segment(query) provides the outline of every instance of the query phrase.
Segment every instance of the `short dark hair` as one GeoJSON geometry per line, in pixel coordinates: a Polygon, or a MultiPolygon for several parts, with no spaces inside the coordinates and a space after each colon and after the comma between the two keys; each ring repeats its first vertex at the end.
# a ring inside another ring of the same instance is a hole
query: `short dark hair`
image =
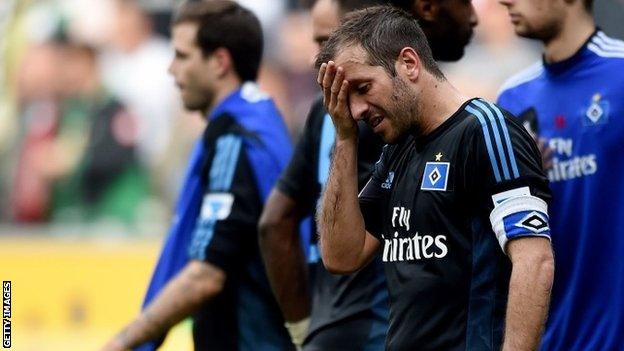
{"type": "Polygon", "coordinates": [[[341,13],[345,14],[352,11],[374,6],[379,5],[388,5],[393,6],[399,8],[408,12],[412,12],[413,4],[414,0],[333,0],[338,3],[341,13]]]}
{"type": "Polygon", "coordinates": [[[414,49],[418,55],[424,68],[438,78],[444,77],[433,57],[426,38],[416,20],[405,11],[389,6],[376,6],[352,12],[345,17],[345,22],[336,30],[330,36],[321,49],[316,58],[315,66],[319,68],[321,64],[333,60],[341,48],[352,45],[360,45],[368,55],[368,63],[375,66],[382,66],[392,77],[396,76],[395,64],[402,49],[409,46],[414,49]]]}
{"type": "Polygon", "coordinates": [[[583,4],[588,13],[593,13],[593,4],[594,0],[583,0],[583,4]]]}
{"type": "Polygon", "coordinates": [[[233,1],[227,0],[189,1],[182,4],[176,13],[173,20],[173,26],[187,22],[198,23],[196,42],[201,49],[204,56],[208,56],[218,48],[224,48],[228,50],[232,58],[235,70],[242,81],[253,80],[257,78],[263,50],[263,36],[260,22],[252,12],[233,1]]]}

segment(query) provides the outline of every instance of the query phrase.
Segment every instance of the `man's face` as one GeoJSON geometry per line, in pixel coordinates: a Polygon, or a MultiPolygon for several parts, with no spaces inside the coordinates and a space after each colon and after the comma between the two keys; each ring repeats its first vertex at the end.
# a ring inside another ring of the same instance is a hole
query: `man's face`
{"type": "Polygon", "coordinates": [[[471,0],[438,0],[439,11],[437,18],[432,21],[420,21],[423,29],[427,37],[433,53],[434,59],[441,61],[457,61],[463,56],[465,47],[469,42],[473,34],[473,29],[478,23],[477,16],[471,0]]]}
{"type": "Polygon", "coordinates": [[[417,118],[417,96],[410,87],[407,80],[399,74],[393,78],[382,66],[372,66],[365,60],[368,56],[360,46],[350,46],[341,50],[335,61],[336,65],[344,68],[345,78],[349,83],[349,108],[354,119],[363,120],[387,143],[395,143],[402,137],[415,129],[413,121],[417,118]]]}
{"type": "Polygon", "coordinates": [[[319,48],[328,39],[330,35],[340,24],[339,15],[339,7],[336,0],[317,0],[311,11],[312,24],[313,28],[313,37],[319,48]]]}
{"type": "Polygon", "coordinates": [[[169,67],[169,72],[174,78],[176,84],[180,90],[184,106],[190,110],[196,110],[205,111],[208,107],[212,105],[215,93],[216,76],[215,75],[215,63],[212,55],[204,57],[200,48],[196,43],[196,33],[199,25],[189,22],[179,24],[174,27],[172,33],[172,41],[175,52],[175,56],[169,67]]]}
{"type": "Polygon", "coordinates": [[[499,0],[499,3],[506,7],[507,9],[516,34],[523,37],[542,40],[547,40],[555,36],[561,26],[561,22],[565,15],[565,6],[564,1],[558,0],[499,0]]]}

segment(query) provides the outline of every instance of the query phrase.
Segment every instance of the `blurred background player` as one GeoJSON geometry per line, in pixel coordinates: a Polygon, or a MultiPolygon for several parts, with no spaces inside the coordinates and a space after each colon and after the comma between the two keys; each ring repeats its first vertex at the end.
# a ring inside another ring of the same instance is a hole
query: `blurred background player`
{"type": "MultiPolygon", "coordinates": [[[[300,345],[308,334],[303,350],[362,350],[366,349],[383,350],[387,327],[388,309],[387,289],[380,260],[376,261],[351,276],[339,276],[328,273],[320,260],[316,234],[312,235],[310,248],[302,251],[298,231],[298,222],[310,213],[314,218],[317,203],[328,176],[330,159],[335,137],[333,125],[323,106],[322,99],[318,99],[314,104],[307,119],[305,128],[292,160],[271,194],[260,223],[260,242],[265,263],[273,289],[287,321],[287,326],[295,343],[300,345]],[[310,265],[312,290],[310,298],[305,254],[310,265]]],[[[441,60],[457,60],[462,57],[464,50],[472,35],[473,27],[478,23],[472,3],[458,0],[439,1],[317,0],[312,9],[313,39],[320,47],[338,25],[342,16],[353,10],[379,4],[390,4],[410,12],[423,23],[425,31],[434,48],[434,56],[441,60]]],[[[358,158],[359,187],[363,187],[370,176],[374,163],[378,160],[383,143],[364,123],[360,127],[358,158]]],[[[313,233],[317,230],[314,224],[313,233]]]]}
{"type": "Polygon", "coordinates": [[[544,47],[543,59],[510,79],[503,87],[498,100],[501,105],[517,116],[535,136],[546,140],[545,155],[552,157],[545,162],[553,193],[550,219],[556,263],[556,271],[550,312],[542,346],[542,350],[620,350],[624,344],[624,242],[624,223],[622,199],[624,195],[624,184],[619,178],[624,172],[624,120],[624,42],[612,38],[596,27],[592,12],[592,0],[499,0],[507,9],[517,35],[541,41],[544,47]]]}
{"type": "MultiPolygon", "coordinates": [[[[103,350],[124,350],[136,347],[147,341],[160,340],[172,326],[192,314],[194,322],[193,331],[195,350],[288,350],[293,348],[277,305],[271,293],[258,251],[256,228],[265,198],[290,156],[291,148],[286,127],[272,101],[255,84],[263,48],[262,32],[259,21],[251,12],[232,1],[216,0],[184,3],[174,19],[173,38],[175,57],[170,67],[186,109],[203,111],[209,124],[192,158],[173,227],[164,249],[147,298],[145,310],[105,346],[103,350]],[[176,275],[180,262],[187,262],[176,275]]],[[[153,349],[154,344],[143,346],[153,349]]]]}
{"type": "Polygon", "coordinates": [[[79,223],[112,221],[128,224],[134,223],[139,205],[147,196],[149,189],[146,171],[138,159],[137,144],[136,119],[119,100],[116,96],[108,91],[101,82],[96,51],[92,46],[71,42],[61,32],[57,39],[45,46],[49,54],[56,55],[55,63],[60,67],[60,73],[50,85],[51,92],[47,100],[39,99],[30,105],[24,117],[29,119],[28,137],[25,142],[18,166],[18,172],[12,195],[13,215],[19,221],[49,220],[56,223],[73,222],[79,223]],[[35,122],[40,118],[47,118],[45,132],[35,122]]]}

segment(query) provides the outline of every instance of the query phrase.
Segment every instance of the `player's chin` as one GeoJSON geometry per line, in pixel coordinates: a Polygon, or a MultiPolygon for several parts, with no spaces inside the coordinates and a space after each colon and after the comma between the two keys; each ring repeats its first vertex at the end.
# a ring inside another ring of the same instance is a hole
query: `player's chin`
{"type": "Polygon", "coordinates": [[[191,111],[201,111],[205,110],[207,105],[205,101],[202,99],[194,99],[190,97],[187,97],[183,96],[182,98],[183,104],[186,110],[191,111]]]}
{"type": "Polygon", "coordinates": [[[387,128],[377,133],[380,136],[384,143],[389,144],[394,144],[398,142],[400,138],[399,137],[397,133],[395,133],[395,131],[390,128],[387,128]]]}

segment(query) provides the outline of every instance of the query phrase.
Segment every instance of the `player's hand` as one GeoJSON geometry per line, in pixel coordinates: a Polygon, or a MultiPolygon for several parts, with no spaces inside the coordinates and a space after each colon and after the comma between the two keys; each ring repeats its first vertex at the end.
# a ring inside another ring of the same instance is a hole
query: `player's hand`
{"type": "Polygon", "coordinates": [[[537,141],[539,149],[541,153],[542,159],[542,166],[544,171],[546,171],[550,170],[553,166],[553,160],[552,162],[553,154],[553,149],[549,147],[547,141],[543,138],[539,138],[537,141]]]}
{"type": "Polygon", "coordinates": [[[317,81],[323,91],[324,101],[324,105],[331,117],[336,130],[336,135],[339,140],[357,138],[358,132],[357,124],[350,112],[348,100],[349,83],[345,78],[344,69],[338,66],[332,61],[322,64],[319,70],[317,81]]]}

